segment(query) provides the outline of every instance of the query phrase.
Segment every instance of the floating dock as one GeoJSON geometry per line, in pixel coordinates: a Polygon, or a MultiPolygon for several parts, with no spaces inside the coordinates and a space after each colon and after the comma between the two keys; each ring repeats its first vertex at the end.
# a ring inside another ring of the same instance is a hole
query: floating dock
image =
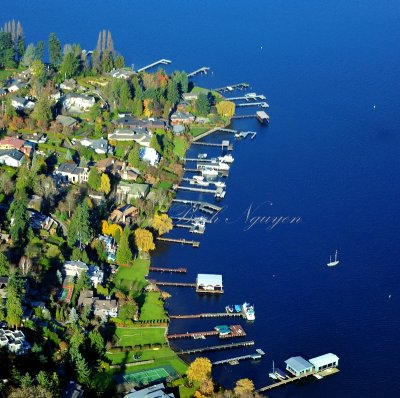
{"type": "Polygon", "coordinates": [[[233,150],[233,147],[231,143],[227,140],[224,140],[220,143],[210,143],[206,142],[192,141],[192,145],[199,145],[213,147],[221,147],[222,149],[226,148],[228,150],[233,150]]]}
{"type": "Polygon", "coordinates": [[[221,345],[204,347],[185,350],[183,350],[176,352],[178,355],[189,354],[193,354],[207,352],[223,350],[228,349],[232,349],[244,347],[253,346],[255,343],[251,340],[252,341],[247,341],[235,343],[221,345]]]}
{"type": "Polygon", "coordinates": [[[250,87],[248,83],[237,83],[239,84],[234,84],[218,88],[213,89],[213,91],[222,92],[228,92],[236,90],[242,90],[247,89],[250,87]]]}
{"type": "Polygon", "coordinates": [[[185,273],[187,272],[187,268],[173,268],[155,267],[149,267],[149,271],[154,272],[161,272],[178,273],[185,273]]]}
{"type": "Polygon", "coordinates": [[[169,238],[161,237],[157,237],[157,240],[172,243],[179,243],[183,245],[183,244],[192,245],[192,247],[198,248],[200,246],[200,242],[196,241],[183,239],[169,238]]]}
{"type": "Polygon", "coordinates": [[[192,72],[187,74],[187,77],[192,77],[198,74],[207,74],[210,69],[210,67],[202,67],[192,72]]]}
{"type": "Polygon", "coordinates": [[[310,376],[313,376],[319,379],[339,372],[339,368],[331,368],[321,371],[316,371],[305,374],[299,376],[291,377],[288,378],[258,389],[256,392],[260,393],[274,389],[302,379],[306,378],[310,376]]]}
{"type": "Polygon", "coordinates": [[[158,65],[167,65],[172,63],[172,61],[166,59],[162,59],[139,69],[138,70],[137,72],[141,72],[151,68],[158,65]]]}
{"type": "Polygon", "coordinates": [[[264,108],[269,108],[269,104],[266,102],[253,102],[249,103],[250,102],[246,103],[236,104],[236,107],[245,107],[256,106],[264,108]]]}

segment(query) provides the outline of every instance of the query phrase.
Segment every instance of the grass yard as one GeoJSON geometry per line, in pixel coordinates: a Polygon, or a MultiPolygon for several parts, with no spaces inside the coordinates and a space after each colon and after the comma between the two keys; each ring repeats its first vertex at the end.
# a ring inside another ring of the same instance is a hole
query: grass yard
{"type": "Polygon", "coordinates": [[[166,328],[164,327],[118,327],[115,333],[119,340],[118,346],[130,346],[150,344],[162,344],[166,342],[166,336],[165,338],[166,328]]]}
{"type": "Polygon", "coordinates": [[[190,134],[195,137],[200,135],[209,130],[211,128],[205,127],[191,127],[190,130],[190,134]]]}
{"type": "Polygon", "coordinates": [[[186,151],[188,147],[186,140],[182,137],[175,136],[174,139],[174,152],[178,157],[183,158],[185,155],[186,151]]]}
{"type": "Polygon", "coordinates": [[[18,69],[0,69],[0,81],[8,79],[12,74],[18,71],[18,69]]]}
{"type": "Polygon", "coordinates": [[[140,356],[139,361],[154,360],[153,363],[135,366],[130,368],[130,371],[141,371],[159,366],[168,365],[172,366],[179,374],[184,375],[187,369],[187,366],[176,354],[171,348],[163,347],[164,348],[156,349],[134,350],[125,353],[115,353],[107,352],[106,355],[108,359],[112,361],[112,365],[125,364],[135,362],[134,356],[136,355],[140,356]]]}
{"type": "Polygon", "coordinates": [[[120,286],[130,290],[134,290],[134,298],[141,294],[141,291],[147,284],[145,277],[148,273],[150,262],[149,260],[137,259],[128,267],[120,267],[115,275],[114,281],[116,286],[120,286]]]}
{"type": "Polygon", "coordinates": [[[164,307],[164,303],[160,296],[160,292],[147,292],[145,296],[145,300],[143,305],[141,309],[140,318],[141,321],[149,321],[153,320],[160,321],[167,321],[168,319],[167,315],[166,315],[164,307]]]}

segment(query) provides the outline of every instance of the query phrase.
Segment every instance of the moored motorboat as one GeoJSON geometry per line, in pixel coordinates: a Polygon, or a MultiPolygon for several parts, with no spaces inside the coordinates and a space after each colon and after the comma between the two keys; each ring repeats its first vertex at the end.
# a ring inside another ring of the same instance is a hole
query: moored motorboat
{"type": "Polygon", "coordinates": [[[249,304],[245,302],[242,306],[243,313],[245,316],[247,320],[251,321],[255,320],[255,315],[254,306],[249,304]]]}

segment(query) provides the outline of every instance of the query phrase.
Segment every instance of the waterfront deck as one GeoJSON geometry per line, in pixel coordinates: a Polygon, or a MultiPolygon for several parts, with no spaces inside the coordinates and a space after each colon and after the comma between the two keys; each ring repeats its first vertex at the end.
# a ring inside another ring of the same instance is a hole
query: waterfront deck
{"type": "Polygon", "coordinates": [[[261,388],[256,391],[256,392],[260,393],[274,389],[302,379],[304,379],[311,376],[320,376],[320,378],[334,374],[339,372],[339,368],[331,368],[326,370],[317,372],[311,372],[300,376],[290,377],[286,379],[277,382],[261,388]]]}

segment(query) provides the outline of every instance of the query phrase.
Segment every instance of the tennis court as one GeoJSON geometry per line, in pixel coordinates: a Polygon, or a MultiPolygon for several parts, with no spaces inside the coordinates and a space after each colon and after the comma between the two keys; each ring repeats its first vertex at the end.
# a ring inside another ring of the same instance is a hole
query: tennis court
{"type": "Polygon", "coordinates": [[[123,377],[126,382],[131,383],[138,385],[145,385],[151,383],[155,381],[163,381],[169,377],[176,378],[178,375],[172,367],[168,365],[164,367],[155,368],[142,371],[134,373],[125,374],[123,377]]]}

